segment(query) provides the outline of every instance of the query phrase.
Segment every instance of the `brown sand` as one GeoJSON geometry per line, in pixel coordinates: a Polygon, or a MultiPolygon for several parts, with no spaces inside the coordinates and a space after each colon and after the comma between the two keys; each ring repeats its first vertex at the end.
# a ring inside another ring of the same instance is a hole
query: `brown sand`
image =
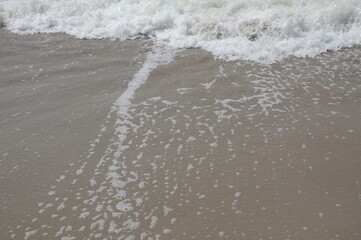
{"type": "Polygon", "coordinates": [[[119,121],[116,108],[111,112],[112,103],[120,96],[145,59],[150,43],[146,41],[119,42],[78,40],[62,35],[45,35],[21,36],[1,31],[0,145],[1,235],[5,239],[86,239],[301,239],[361,239],[361,217],[361,107],[361,49],[357,48],[324,54],[316,58],[302,59],[293,58],[269,66],[250,62],[227,62],[216,60],[209,54],[200,50],[180,51],[172,63],[157,67],[144,84],[136,92],[126,122],[119,121]],[[126,124],[131,128],[120,152],[115,128],[126,124]],[[112,182],[114,172],[117,176],[117,185],[112,182]]]}

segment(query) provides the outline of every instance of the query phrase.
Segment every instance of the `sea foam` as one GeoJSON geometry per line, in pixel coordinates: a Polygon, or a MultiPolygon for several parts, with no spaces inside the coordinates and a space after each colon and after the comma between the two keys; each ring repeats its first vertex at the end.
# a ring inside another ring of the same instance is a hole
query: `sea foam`
{"type": "Polygon", "coordinates": [[[24,34],[43,32],[47,33],[62,32],[81,38],[98,38],[129,39],[141,37],[150,37],[160,40],[173,47],[180,48],[188,48],[199,47],[211,52],[217,57],[229,60],[243,59],[266,62],[273,62],[292,55],[301,57],[308,56],[313,56],[326,51],[361,44],[361,0],[203,0],[96,0],[90,1],[80,0],[6,0],[0,3],[0,19],[5,27],[14,32],[24,34]]]}

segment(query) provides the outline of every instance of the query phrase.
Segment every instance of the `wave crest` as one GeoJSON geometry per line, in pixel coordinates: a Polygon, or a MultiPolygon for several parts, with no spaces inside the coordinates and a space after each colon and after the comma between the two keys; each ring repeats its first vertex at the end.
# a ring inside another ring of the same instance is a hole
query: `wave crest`
{"type": "Polygon", "coordinates": [[[6,0],[2,5],[3,25],[14,32],[25,34],[41,32],[64,32],[80,38],[112,38],[127,39],[142,36],[151,36],[163,41],[174,47],[200,47],[211,52],[217,57],[232,60],[242,59],[271,62],[280,60],[291,55],[298,56],[313,56],[327,50],[334,50],[343,47],[349,47],[361,43],[361,1],[353,0],[345,0],[341,2],[337,0],[238,0],[98,0],[91,1],[79,0],[6,0]]]}

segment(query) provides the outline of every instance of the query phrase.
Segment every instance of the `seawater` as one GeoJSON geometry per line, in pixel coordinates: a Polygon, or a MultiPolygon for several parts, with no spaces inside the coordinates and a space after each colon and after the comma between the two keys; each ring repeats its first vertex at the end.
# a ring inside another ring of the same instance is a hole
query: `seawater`
{"type": "Polygon", "coordinates": [[[150,37],[163,42],[170,46],[177,48],[202,48],[212,53],[218,58],[229,60],[236,60],[241,59],[265,62],[274,62],[290,56],[314,56],[328,50],[336,50],[343,47],[350,47],[361,44],[361,0],[355,0],[181,0],[22,0],[5,0],[0,3],[0,17],[1,25],[14,32],[22,34],[63,32],[80,38],[97,39],[105,38],[120,39],[129,39],[141,37],[150,37]]]}

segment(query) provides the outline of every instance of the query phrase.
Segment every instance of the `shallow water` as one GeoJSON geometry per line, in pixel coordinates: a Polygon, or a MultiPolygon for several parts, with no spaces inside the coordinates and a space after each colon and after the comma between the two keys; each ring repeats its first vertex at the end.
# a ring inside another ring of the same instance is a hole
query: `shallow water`
{"type": "Polygon", "coordinates": [[[214,59],[212,55],[202,50],[175,51],[171,48],[142,40],[123,42],[77,40],[63,35],[44,35],[18,36],[2,30],[1,69],[3,77],[1,81],[1,177],[1,235],[11,239],[156,239],[359,239],[360,207],[360,160],[361,126],[360,121],[361,83],[360,48],[356,47],[323,54],[313,58],[291,58],[271,65],[246,61],[228,62],[214,59]]]}

